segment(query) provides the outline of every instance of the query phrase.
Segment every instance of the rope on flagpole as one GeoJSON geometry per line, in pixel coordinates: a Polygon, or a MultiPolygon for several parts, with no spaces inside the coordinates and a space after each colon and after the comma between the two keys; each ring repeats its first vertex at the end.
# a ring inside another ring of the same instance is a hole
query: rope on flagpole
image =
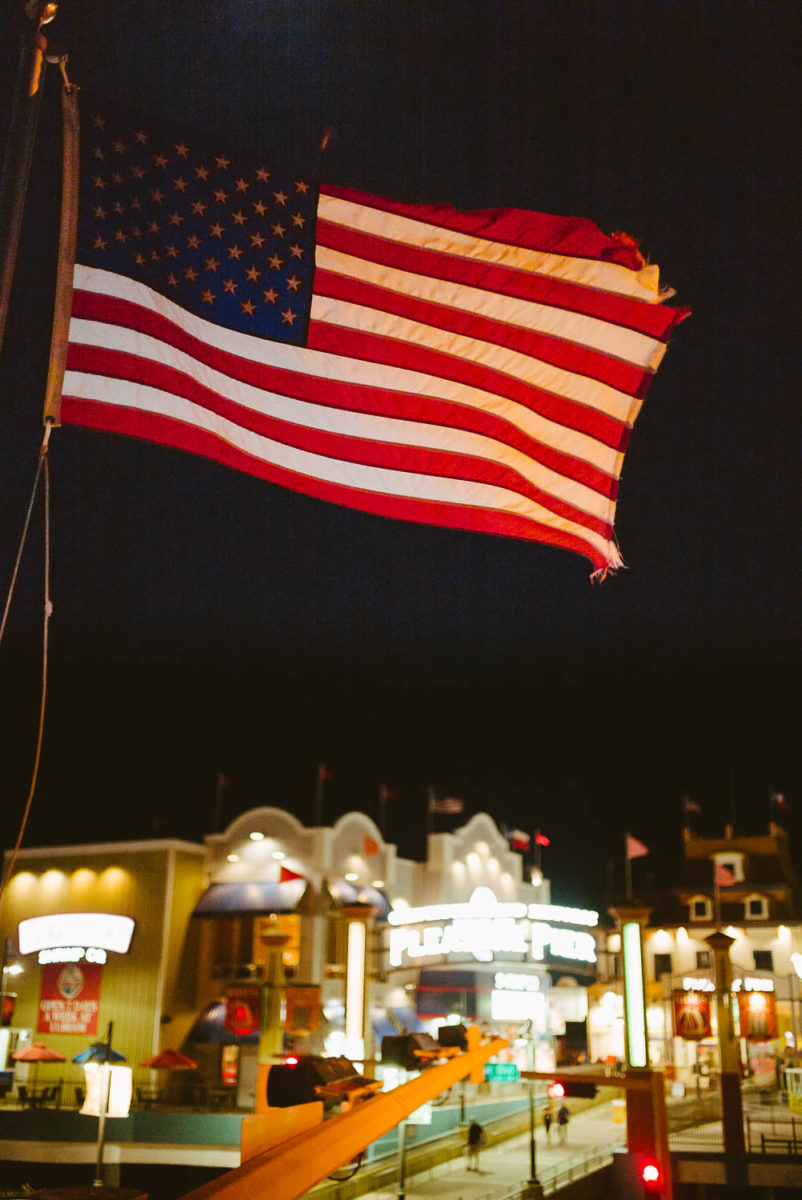
{"type": "Polygon", "coordinates": [[[42,675],[37,736],[33,770],[27,798],[15,845],[9,856],[0,886],[0,901],[14,869],[29,817],[37,782],[42,750],[48,674],[49,624],[52,613],[52,602],[50,596],[50,484],[48,448],[52,423],[46,422],[36,474],[0,628],[0,643],[3,636],[17,580],[21,560],[40,479],[44,480],[44,593],[42,652],[42,675]]]}

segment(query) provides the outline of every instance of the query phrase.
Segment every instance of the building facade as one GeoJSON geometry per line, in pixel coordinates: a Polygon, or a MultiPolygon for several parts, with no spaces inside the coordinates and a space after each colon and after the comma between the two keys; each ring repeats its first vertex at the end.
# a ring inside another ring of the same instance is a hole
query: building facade
{"type": "Polygon", "coordinates": [[[588,988],[595,978],[597,912],[552,904],[549,883],[537,872],[535,882],[490,816],[479,813],[453,832],[428,835],[426,862],[401,858],[366,814],[351,811],[329,827],[306,827],[287,811],[265,806],[239,815],[224,832],[206,837],[204,846],[170,841],[21,851],[0,914],[7,947],[4,991],[14,994],[1,1048],[6,1053],[41,1035],[68,1060],[114,1025],[114,1043],[134,1066],[166,1046],[182,1050],[196,1061],[200,1079],[230,1088],[240,1107],[252,1106],[260,1066],[289,1053],[342,1054],[360,1064],[378,1057],[382,1036],[423,1029],[433,1032],[444,1022],[477,1022],[509,1039],[509,1056],[523,1068],[584,1059],[587,1049],[588,988]],[[112,942],[115,923],[127,922],[132,935],[125,948],[112,942]]]}
{"type": "MultiPolygon", "coordinates": [[[[703,1087],[718,1068],[712,950],[706,939],[720,929],[733,939],[731,947],[732,995],[744,1074],[780,1077],[784,1066],[793,1064],[802,1046],[800,982],[802,975],[802,921],[797,880],[789,857],[787,833],[774,823],[764,836],[735,836],[729,827],[721,838],[701,838],[685,830],[683,871],[673,892],[649,898],[653,906],[643,941],[650,1060],[687,1085],[703,1087]]],[[[599,977],[591,992],[589,1031],[591,1054],[595,1059],[624,1058],[623,1007],[619,934],[608,930],[600,934],[599,977]]]]}

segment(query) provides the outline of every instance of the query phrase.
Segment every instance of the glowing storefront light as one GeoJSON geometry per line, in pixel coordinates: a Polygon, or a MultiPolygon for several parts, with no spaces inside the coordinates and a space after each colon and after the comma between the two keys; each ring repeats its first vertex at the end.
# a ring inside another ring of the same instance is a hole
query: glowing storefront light
{"type": "Polygon", "coordinates": [[[19,922],[18,932],[20,953],[27,954],[50,949],[69,947],[97,948],[124,954],[128,952],[134,928],[134,920],[130,917],[106,913],[63,913],[31,918],[19,922]]]}
{"type": "Polygon", "coordinates": [[[629,1066],[637,1068],[648,1066],[643,968],[640,925],[636,922],[628,921],[622,925],[622,942],[624,962],[626,1021],[626,1032],[629,1066]]]}

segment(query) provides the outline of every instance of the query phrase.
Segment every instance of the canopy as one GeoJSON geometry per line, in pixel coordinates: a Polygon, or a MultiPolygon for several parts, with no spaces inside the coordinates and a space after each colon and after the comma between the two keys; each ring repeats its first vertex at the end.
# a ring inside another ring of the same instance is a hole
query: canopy
{"type": "Polygon", "coordinates": [[[72,1062],[79,1064],[84,1064],[88,1062],[101,1063],[121,1063],[127,1061],[124,1055],[110,1047],[106,1042],[97,1042],[73,1057],[72,1062]]]}
{"type": "Polygon", "coordinates": [[[166,1048],[157,1054],[141,1062],[139,1066],[155,1069],[187,1070],[196,1068],[198,1064],[191,1058],[171,1048],[166,1048]]]}
{"type": "Polygon", "coordinates": [[[336,903],[342,907],[349,906],[361,906],[371,907],[377,910],[379,919],[385,919],[392,908],[384,892],[373,886],[364,886],[356,885],[344,879],[338,879],[328,883],[329,892],[336,903]]]}
{"type": "Polygon", "coordinates": [[[10,1057],[15,1061],[26,1062],[66,1062],[66,1057],[42,1043],[34,1042],[27,1048],[13,1052],[10,1057]]]}
{"type": "Polygon", "coordinates": [[[294,912],[308,885],[308,880],[301,878],[285,882],[258,880],[214,883],[210,885],[196,906],[193,915],[199,917],[243,915],[259,915],[294,912]]]}

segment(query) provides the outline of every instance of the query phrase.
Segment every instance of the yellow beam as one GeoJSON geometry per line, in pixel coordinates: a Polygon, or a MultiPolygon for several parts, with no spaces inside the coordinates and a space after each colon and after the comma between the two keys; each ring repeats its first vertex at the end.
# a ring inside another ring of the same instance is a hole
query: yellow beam
{"type": "Polygon", "coordinates": [[[341,1114],[258,1155],[229,1172],[188,1193],[182,1200],[266,1200],[295,1200],[338,1168],[350,1162],[370,1144],[396,1126],[412,1112],[441,1093],[506,1047],[507,1043],[498,1037],[441,1065],[430,1068],[414,1079],[386,1093],[382,1093],[355,1106],[351,1111],[341,1114]]]}

